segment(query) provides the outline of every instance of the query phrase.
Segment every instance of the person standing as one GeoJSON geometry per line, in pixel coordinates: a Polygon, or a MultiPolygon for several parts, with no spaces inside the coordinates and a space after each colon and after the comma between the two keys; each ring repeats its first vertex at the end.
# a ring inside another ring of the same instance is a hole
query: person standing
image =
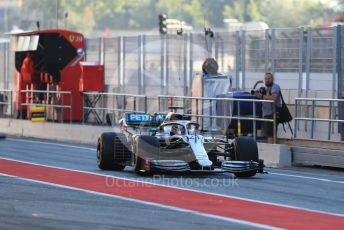
{"type": "MultiPolygon", "coordinates": [[[[272,73],[268,72],[266,72],[264,77],[265,87],[265,94],[260,92],[256,92],[255,94],[257,98],[265,100],[273,100],[275,103],[276,108],[275,111],[282,106],[281,103],[281,90],[279,85],[275,83],[274,82],[274,77],[272,73]]],[[[268,137],[267,138],[267,142],[271,144],[273,143],[273,122],[269,122],[265,121],[267,122],[263,122],[262,126],[263,134],[268,137]]],[[[262,112],[263,118],[268,119],[272,119],[274,110],[273,109],[273,103],[266,102],[262,102],[262,112]]],[[[263,83],[263,81],[258,81],[257,80],[256,85],[259,83],[263,83]]],[[[277,124],[276,126],[276,132],[277,130],[277,124]]]]}

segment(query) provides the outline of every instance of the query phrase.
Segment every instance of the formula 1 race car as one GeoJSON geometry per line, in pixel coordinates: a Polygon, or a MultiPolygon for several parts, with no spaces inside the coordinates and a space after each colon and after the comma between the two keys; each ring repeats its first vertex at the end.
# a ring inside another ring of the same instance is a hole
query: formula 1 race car
{"type": "Polygon", "coordinates": [[[97,147],[97,163],[99,168],[103,170],[122,170],[127,166],[132,166],[134,170],[137,174],[142,175],[161,173],[219,173],[228,172],[233,173],[238,177],[252,177],[258,172],[263,174],[264,168],[263,161],[258,159],[258,150],[257,145],[253,138],[249,137],[238,137],[233,140],[229,140],[225,137],[217,134],[216,130],[201,130],[198,123],[191,121],[191,117],[176,113],[172,113],[166,114],[158,114],[126,113],[120,121],[121,129],[121,133],[110,132],[102,133],[98,140],[97,147]]]}

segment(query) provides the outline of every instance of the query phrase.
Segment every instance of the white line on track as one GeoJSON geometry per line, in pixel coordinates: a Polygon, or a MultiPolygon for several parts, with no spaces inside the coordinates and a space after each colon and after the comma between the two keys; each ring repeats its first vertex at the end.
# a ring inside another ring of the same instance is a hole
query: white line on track
{"type": "Polygon", "coordinates": [[[324,182],[328,182],[335,183],[344,184],[344,181],[333,180],[324,178],[320,178],[316,177],[306,176],[291,174],[281,173],[269,172],[269,174],[281,176],[290,177],[305,179],[316,180],[324,182]]]}
{"type": "MultiPolygon", "coordinates": [[[[12,138],[7,138],[7,140],[19,142],[30,143],[37,143],[41,144],[57,146],[64,147],[73,148],[91,151],[96,151],[96,148],[83,147],[70,144],[64,144],[58,143],[48,142],[33,140],[27,140],[12,138]]],[[[333,180],[325,178],[323,178],[308,176],[299,175],[283,173],[269,172],[269,174],[281,176],[291,177],[298,178],[313,180],[315,180],[325,182],[335,183],[344,184],[344,181],[333,180]]]]}
{"type": "Polygon", "coordinates": [[[6,140],[8,140],[16,142],[31,143],[35,143],[49,145],[57,146],[62,147],[66,147],[79,149],[92,151],[96,151],[96,148],[83,147],[69,144],[64,144],[49,142],[33,140],[18,139],[14,138],[6,138],[6,140]]]}
{"type": "Polygon", "coordinates": [[[293,206],[291,205],[282,204],[271,202],[257,200],[246,198],[215,193],[198,190],[168,185],[153,183],[131,178],[120,177],[107,174],[96,173],[92,172],[78,170],[74,169],[70,169],[61,167],[47,165],[29,162],[4,157],[0,157],[0,159],[3,159],[18,162],[29,164],[46,167],[51,168],[66,170],[83,173],[88,174],[96,175],[111,178],[125,180],[139,183],[143,183],[158,186],[177,189],[180,190],[191,191],[193,192],[205,194],[228,198],[241,200],[246,201],[259,203],[263,204],[274,205],[276,206],[289,208],[301,210],[318,213],[337,216],[342,217],[344,217],[344,214],[329,212],[311,209],[293,206]]]}
{"type": "Polygon", "coordinates": [[[275,230],[283,229],[267,225],[255,223],[253,222],[245,221],[232,218],[219,216],[190,210],[156,203],[139,200],[133,199],[134,198],[129,198],[97,192],[84,189],[77,188],[69,186],[65,186],[63,185],[36,180],[19,177],[7,174],[0,173],[0,176],[5,176],[22,180],[32,182],[48,185],[61,188],[90,193],[95,195],[99,195],[107,197],[115,198],[123,200],[128,201],[134,202],[142,204],[156,206],[156,207],[165,208],[176,211],[189,213],[205,217],[213,218],[230,222],[234,223],[262,229],[275,230]]]}

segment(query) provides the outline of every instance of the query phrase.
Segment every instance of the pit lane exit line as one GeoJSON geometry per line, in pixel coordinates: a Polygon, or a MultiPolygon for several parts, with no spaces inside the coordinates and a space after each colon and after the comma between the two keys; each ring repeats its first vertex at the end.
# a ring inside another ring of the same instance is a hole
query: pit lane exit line
{"type": "Polygon", "coordinates": [[[64,186],[73,189],[78,189],[90,192],[140,201],[189,211],[211,216],[228,219],[229,221],[236,220],[240,222],[267,228],[272,227],[294,229],[344,229],[344,216],[334,215],[268,204],[227,197],[213,194],[207,194],[199,192],[173,188],[138,181],[134,183],[130,180],[119,178],[112,178],[116,182],[116,186],[108,186],[106,182],[108,176],[102,175],[97,175],[85,172],[79,172],[71,170],[38,165],[8,159],[0,158],[0,173],[26,179],[58,186],[64,186]]]}

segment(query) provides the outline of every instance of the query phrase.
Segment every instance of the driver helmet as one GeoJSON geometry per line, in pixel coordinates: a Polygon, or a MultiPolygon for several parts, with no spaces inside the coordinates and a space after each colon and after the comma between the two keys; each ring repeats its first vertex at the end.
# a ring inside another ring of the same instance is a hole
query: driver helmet
{"type": "Polygon", "coordinates": [[[174,135],[179,134],[180,133],[180,129],[179,129],[178,125],[172,125],[171,133],[174,135]]]}

